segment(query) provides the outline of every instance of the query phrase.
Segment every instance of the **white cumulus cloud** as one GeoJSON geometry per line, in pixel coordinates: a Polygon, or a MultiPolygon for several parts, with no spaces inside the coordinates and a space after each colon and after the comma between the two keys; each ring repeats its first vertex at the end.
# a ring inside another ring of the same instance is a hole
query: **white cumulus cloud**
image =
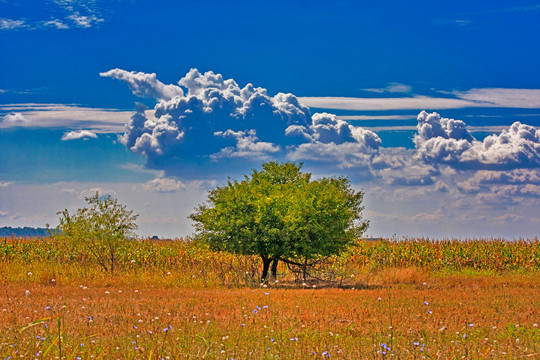
{"type": "MultiPolygon", "coordinates": [[[[86,29],[98,26],[105,21],[101,14],[102,6],[101,1],[91,0],[50,0],[48,1],[41,1],[39,11],[34,14],[25,14],[30,16],[17,19],[0,18],[0,30],[18,30],[35,31],[43,29],[59,29],[63,30],[73,28],[82,28],[86,29]]],[[[113,11],[109,6],[106,13],[113,11]]],[[[10,3],[16,3],[14,0],[10,3]]]]}
{"type": "Polygon", "coordinates": [[[324,143],[316,142],[302,144],[296,147],[286,155],[288,159],[294,161],[301,161],[308,160],[314,162],[322,163],[326,166],[336,166],[339,168],[354,168],[358,171],[366,171],[371,174],[369,170],[373,155],[365,152],[366,148],[364,144],[349,142],[340,144],[330,143],[326,144],[324,143]]]}
{"type": "Polygon", "coordinates": [[[426,114],[423,110],[418,116],[418,133],[414,138],[417,151],[417,156],[427,162],[438,162],[467,167],[491,169],[507,169],[525,167],[540,167],[540,130],[528,125],[517,122],[513,123],[509,128],[503,130],[501,134],[488,136],[482,141],[476,140],[466,128],[464,121],[443,118],[437,113],[426,114]]]}
{"type": "Polygon", "coordinates": [[[97,138],[97,134],[91,131],[87,130],[78,130],[76,131],[67,132],[62,136],[61,140],[64,141],[74,140],[84,138],[84,139],[93,138],[97,138]]]}
{"type": "Polygon", "coordinates": [[[431,138],[441,137],[447,139],[454,139],[459,140],[463,139],[469,141],[473,140],[473,137],[466,128],[466,124],[462,121],[453,119],[443,118],[436,112],[429,114],[423,110],[417,117],[418,123],[417,127],[418,131],[418,135],[415,136],[415,141],[421,142],[431,138]]]}
{"type": "Polygon", "coordinates": [[[216,136],[226,138],[233,138],[236,142],[236,147],[229,147],[221,149],[220,152],[210,155],[214,160],[222,157],[227,158],[232,158],[236,157],[243,158],[249,158],[259,160],[263,160],[268,158],[270,153],[275,153],[279,151],[280,147],[268,142],[259,141],[259,140],[254,129],[247,131],[233,131],[229,129],[225,132],[221,131],[213,133],[216,136]]]}
{"type": "Polygon", "coordinates": [[[540,185],[540,169],[516,169],[508,171],[503,171],[481,170],[476,172],[468,178],[456,184],[458,189],[466,193],[472,193],[487,192],[491,193],[502,192],[506,195],[536,196],[539,194],[538,190],[540,185]]]}
{"type": "Polygon", "coordinates": [[[410,151],[406,151],[399,148],[384,149],[372,160],[372,167],[378,171],[377,174],[384,179],[388,185],[399,186],[424,186],[434,184],[439,172],[435,167],[417,160],[412,156],[410,151]]]}
{"type": "Polygon", "coordinates": [[[177,192],[181,190],[186,190],[187,188],[183,182],[173,179],[169,178],[156,178],[149,181],[142,185],[142,188],[146,190],[151,192],[168,193],[172,193],[177,192]]]}
{"type": "Polygon", "coordinates": [[[12,30],[28,28],[29,27],[25,20],[20,19],[18,20],[2,18],[1,20],[0,18],[0,30],[12,30]]]}
{"type": "Polygon", "coordinates": [[[30,120],[25,117],[22,113],[18,112],[7,113],[3,118],[3,122],[6,123],[13,125],[18,125],[28,123],[30,120]]]}
{"type": "Polygon", "coordinates": [[[53,19],[55,20],[51,20],[43,22],[43,25],[46,27],[52,27],[58,29],[69,29],[69,26],[62,21],[58,19],[53,19]]]}
{"type": "Polygon", "coordinates": [[[479,185],[484,184],[526,184],[531,183],[540,185],[540,169],[515,169],[508,171],[499,171],[481,170],[477,172],[470,178],[466,181],[472,184],[479,185]]]}
{"type": "Polygon", "coordinates": [[[493,187],[489,190],[501,196],[508,196],[513,197],[517,196],[526,197],[533,197],[540,198],[540,186],[535,184],[525,184],[521,185],[508,185],[497,187],[493,187]]]}
{"type": "Polygon", "coordinates": [[[360,127],[353,126],[342,120],[338,119],[336,115],[327,113],[315,113],[312,117],[312,121],[310,125],[306,126],[294,125],[290,126],[285,130],[285,134],[290,137],[296,137],[304,139],[307,142],[291,148],[288,157],[291,160],[301,160],[328,161],[335,162],[338,166],[343,168],[360,167],[367,167],[373,154],[378,152],[381,141],[378,135],[371,131],[360,127]]]}
{"type": "MultiPolygon", "coordinates": [[[[150,110],[139,103],[119,140],[132,151],[146,156],[147,168],[164,171],[164,176],[186,175],[187,170],[201,169],[212,162],[227,164],[264,160],[268,158],[306,161],[311,165],[333,168],[349,169],[348,174],[364,179],[381,179],[385,184],[397,186],[432,186],[447,191],[447,187],[442,187],[439,177],[445,168],[480,170],[506,170],[540,167],[540,135],[534,127],[516,122],[497,135],[490,135],[481,142],[475,138],[463,120],[445,118],[436,113],[421,112],[418,116],[417,132],[414,138],[415,150],[381,148],[381,138],[372,130],[352,125],[334,114],[324,112],[312,114],[309,108],[293,94],[278,93],[274,96],[269,95],[266,89],[249,84],[242,87],[232,80],[210,71],[203,73],[193,68],[174,85],[166,85],[159,81],[157,75],[113,69],[101,75],[125,81],[136,96],[154,98],[157,104],[150,110]]],[[[466,102],[475,106],[485,105],[483,99],[446,98],[441,101],[466,102]]],[[[406,101],[427,99],[417,97],[401,99],[406,101]]],[[[349,115],[346,119],[350,120],[355,116],[349,115]]],[[[400,115],[389,118],[404,118],[400,115]]]]}
{"type": "Polygon", "coordinates": [[[252,160],[266,158],[267,154],[274,154],[280,152],[281,146],[295,145],[312,140],[305,138],[299,139],[292,136],[286,136],[285,130],[291,126],[300,126],[313,136],[311,112],[309,108],[299,102],[295,95],[280,93],[271,97],[265,89],[248,84],[242,88],[232,79],[224,79],[222,75],[211,72],[201,73],[196,69],[192,69],[178,82],[179,86],[174,86],[174,96],[164,91],[154,74],[130,73],[116,69],[102,75],[118,78],[122,76],[136,95],[154,97],[157,101],[153,113],[149,113],[143,105],[137,105],[136,112],[126,126],[126,130],[121,140],[131,151],[145,155],[151,168],[162,168],[166,170],[179,169],[178,164],[195,160],[201,161],[224,158],[248,158],[252,160]]]}
{"type": "Polygon", "coordinates": [[[339,167],[367,166],[370,156],[378,151],[381,140],[374,132],[351,125],[332,114],[318,113],[312,116],[309,108],[303,104],[292,94],[279,93],[271,97],[265,89],[248,84],[241,88],[233,79],[224,79],[223,75],[210,72],[201,73],[196,69],[192,69],[174,86],[172,94],[153,74],[138,73],[115,69],[101,75],[125,80],[135,95],[154,98],[158,100],[151,114],[143,104],[138,104],[121,140],[131,151],[145,155],[150,168],[163,169],[170,174],[181,170],[181,163],[226,159],[264,160],[271,156],[299,160],[320,160],[336,163],[339,167]]]}
{"type": "Polygon", "coordinates": [[[104,21],[104,19],[98,17],[92,14],[93,15],[82,15],[78,13],[74,13],[74,14],[68,16],[68,18],[72,20],[77,27],[85,28],[89,28],[104,21]]]}
{"type": "Polygon", "coordinates": [[[182,96],[183,92],[181,88],[172,84],[166,85],[157,80],[155,72],[150,74],[141,72],[136,72],[132,71],[130,72],[116,68],[99,74],[103,77],[108,77],[121,80],[127,83],[130,89],[135,96],[157,99],[169,100],[176,96],[182,96]]]}

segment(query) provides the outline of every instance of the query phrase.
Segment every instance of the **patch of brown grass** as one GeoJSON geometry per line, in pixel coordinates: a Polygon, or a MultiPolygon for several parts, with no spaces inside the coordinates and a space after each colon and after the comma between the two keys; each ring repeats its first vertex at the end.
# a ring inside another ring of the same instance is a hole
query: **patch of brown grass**
{"type": "Polygon", "coordinates": [[[279,269],[279,282],[270,282],[267,287],[259,287],[259,258],[213,252],[198,243],[138,241],[124,254],[115,275],[103,272],[92,259],[67,252],[52,240],[12,239],[0,243],[0,358],[13,358],[152,359],[204,358],[219,359],[286,359],[331,358],[470,359],[540,358],[540,339],[538,310],[540,306],[539,241],[504,242],[500,240],[459,242],[399,241],[362,242],[340,257],[332,257],[313,270],[314,278],[304,281],[282,264],[279,269]]]}
{"type": "Polygon", "coordinates": [[[53,342],[58,332],[56,316],[60,318],[64,354],[87,358],[103,353],[104,358],[186,358],[261,359],[278,357],[290,359],[319,358],[325,351],[337,358],[382,358],[393,354],[394,358],[421,358],[425,353],[432,358],[477,358],[502,359],[529,356],[533,358],[540,352],[538,318],[540,281],[533,275],[481,276],[430,276],[416,269],[395,269],[386,274],[392,280],[371,288],[362,290],[261,288],[257,289],[193,289],[165,287],[132,282],[122,277],[100,282],[82,283],[78,286],[28,283],[4,283],[0,291],[0,354],[3,358],[23,354],[25,358],[41,351],[41,356],[50,347],[48,355],[58,355],[58,344],[53,342]],[[20,332],[23,327],[35,320],[53,317],[42,323],[20,332]],[[381,345],[387,346],[392,350],[385,350],[381,345]]]}
{"type": "Polygon", "coordinates": [[[428,271],[425,269],[417,267],[411,267],[399,268],[393,267],[391,268],[384,268],[377,274],[373,277],[382,285],[396,285],[394,284],[421,285],[427,282],[428,276],[428,271]]]}

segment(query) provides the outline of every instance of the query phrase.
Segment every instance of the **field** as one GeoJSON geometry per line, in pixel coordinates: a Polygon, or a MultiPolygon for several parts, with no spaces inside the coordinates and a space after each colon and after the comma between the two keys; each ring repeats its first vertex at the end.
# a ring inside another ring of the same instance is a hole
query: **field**
{"type": "Polygon", "coordinates": [[[455,241],[432,241],[428,239],[361,241],[342,256],[328,259],[312,271],[313,278],[305,281],[292,269],[280,264],[277,279],[264,286],[258,283],[260,259],[214,252],[197,242],[133,240],[122,252],[116,272],[112,275],[101,270],[92,258],[52,239],[6,239],[0,239],[0,355],[2,359],[31,358],[101,359],[276,359],[313,359],[328,358],[351,359],[479,359],[540,358],[540,246],[538,239],[507,242],[499,239],[455,241]]]}

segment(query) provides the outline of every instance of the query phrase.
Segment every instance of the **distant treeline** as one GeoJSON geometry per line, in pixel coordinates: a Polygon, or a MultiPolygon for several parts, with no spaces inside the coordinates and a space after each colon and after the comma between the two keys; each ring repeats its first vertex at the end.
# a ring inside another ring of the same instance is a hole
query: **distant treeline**
{"type": "Polygon", "coordinates": [[[44,237],[49,236],[49,230],[46,228],[38,228],[26,227],[20,228],[6,227],[0,227],[0,237],[44,237]]]}

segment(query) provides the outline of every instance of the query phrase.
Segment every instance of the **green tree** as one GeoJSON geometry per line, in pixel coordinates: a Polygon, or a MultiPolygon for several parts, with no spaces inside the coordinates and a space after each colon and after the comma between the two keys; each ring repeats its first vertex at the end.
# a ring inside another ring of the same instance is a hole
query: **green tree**
{"type": "Polygon", "coordinates": [[[361,219],[363,193],[352,189],[349,179],[342,177],[311,180],[311,174],[301,171],[302,165],[290,162],[280,163],[271,161],[262,164],[262,170],[254,170],[241,181],[229,180],[226,185],[210,190],[206,203],[198,206],[189,217],[194,221],[197,234],[214,249],[240,254],[260,256],[263,262],[262,281],[266,281],[271,264],[274,277],[277,267],[277,262],[282,261],[304,267],[304,277],[311,260],[340,253],[367,229],[368,222],[361,219]]]}
{"type": "Polygon", "coordinates": [[[60,216],[58,228],[61,237],[67,241],[74,249],[81,249],[90,253],[104,270],[113,274],[119,250],[126,245],[127,238],[132,235],[137,228],[135,221],[139,215],[134,215],[132,210],[128,210],[126,206],[119,204],[116,198],[109,195],[101,196],[97,193],[90,197],[85,197],[88,207],[78,209],[75,214],[69,214],[67,209],[56,213],[60,216]]]}

